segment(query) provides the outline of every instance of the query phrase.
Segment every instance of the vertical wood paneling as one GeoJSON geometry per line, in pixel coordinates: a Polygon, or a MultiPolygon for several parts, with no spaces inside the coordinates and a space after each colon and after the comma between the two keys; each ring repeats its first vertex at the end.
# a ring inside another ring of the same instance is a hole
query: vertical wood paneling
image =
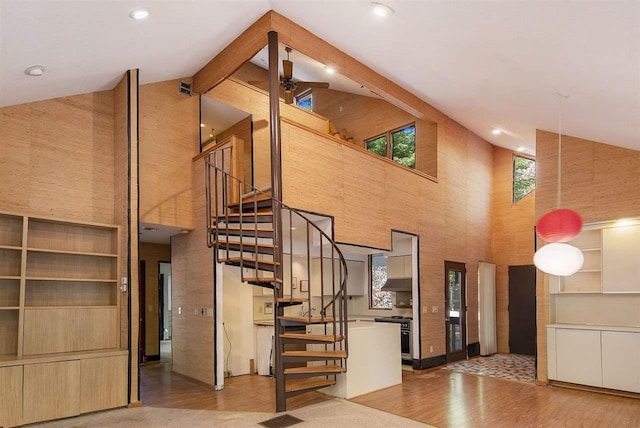
{"type": "MultiPolygon", "coordinates": [[[[178,92],[178,79],[140,86],[140,220],[143,222],[189,228],[193,224],[192,211],[192,194],[190,168],[192,159],[199,151],[200,128],[198,123],[199,113],[199,102],[197,96],[188,97],[178,92]]],[[[181,79],[188,82],[192,79],[181,79]]]]}
{"type": "Polygon", "coordinates": [[[113,91],[104,91],[0,108],[0,162],[0,209],[9,211],[95,222],[112,223],[114,212],[114,106],[113,91]]]}

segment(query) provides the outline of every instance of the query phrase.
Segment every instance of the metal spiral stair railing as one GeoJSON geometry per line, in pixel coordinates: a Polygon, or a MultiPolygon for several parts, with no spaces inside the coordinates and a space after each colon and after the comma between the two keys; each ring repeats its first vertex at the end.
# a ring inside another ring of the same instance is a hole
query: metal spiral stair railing
{"type": "Polygon", "coordinates": [[[272,197],[267,191],[254,188],[231,174],[231,148],[223,148],[205,156],[207,244],[214,249],[214,261],[241,268],[241,281],[274,290],[275,365],[276,395],[279,412],[287,398],[335,384],[337,375],[346,371],[346,359],[348,355],[347,306],[346,284],[347,280],[347,265],[341,251],[330,237],[304,213],[272,197]],[[306,278],[294,285],[293,254],[306,268],[306,278]],[[278,242],[273,227],[273,210],[281,210],[283,242],[278,242]],[[299,306],[303,308],[298,316],[284,309],[291,306],[299,306]],[[284,272],[285,248],[290,258],[288,272],[284,272]],[[320,303],[318,313],[313,315],[312,298],[320,303]],[[302,326],[311,326],[304,333],[288,331],[296,326],[298,331],[302,326]],[[308,288],[301,290],[305,280],[308,288]]]}

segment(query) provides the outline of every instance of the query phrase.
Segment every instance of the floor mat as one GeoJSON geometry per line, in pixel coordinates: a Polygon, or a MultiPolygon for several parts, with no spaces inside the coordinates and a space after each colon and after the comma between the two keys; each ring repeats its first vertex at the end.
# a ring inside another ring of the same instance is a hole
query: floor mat
{"type": "Polygon", "coordinates": [[[535,382],[535,358],[532,356],[513,354],[496,354],[486,357],[481,356],[466,360],[448,364],[443,368],[458,372],[475,374],[527,382],[535,382]]]}

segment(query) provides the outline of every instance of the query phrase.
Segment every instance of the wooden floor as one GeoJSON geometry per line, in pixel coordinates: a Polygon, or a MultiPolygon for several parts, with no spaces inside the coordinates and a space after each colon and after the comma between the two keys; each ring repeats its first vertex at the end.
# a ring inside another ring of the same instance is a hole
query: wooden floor
{"type": "MultiPolygon", "coordinates": [[[[351,401],[442,428],[451,427],[640,427],[640,400],[555,387],[543,387],[532,384],[437,369],[425,372],[403,372],[403,384],[352,399],[351,401]]],[[[275,406],[274,381],[268,377],[258,376],[241,376],[225,379],[225,390],[218,391],[170,373],[169,364],[155,364],[142,367],[141,373],[141,397],[145,406],[213,410],[274,412],[275,406]]],[[[288,400],[288,409],[300,407],[330,399],[319,393],[309,393],[288,400]]]]}

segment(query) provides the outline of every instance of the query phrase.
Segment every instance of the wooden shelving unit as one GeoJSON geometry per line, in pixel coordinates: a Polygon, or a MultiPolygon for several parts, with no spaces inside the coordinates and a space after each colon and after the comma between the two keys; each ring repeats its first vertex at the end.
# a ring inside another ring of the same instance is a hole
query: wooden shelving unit
{"type": "MultiPolygon", "coordinates": [[[[118,286],[119,246],[119,226],[63,220],[10,213],[0,213],[0,380],[9,376],[15,387],[11,400],[23,403],[10,414],[4,414],[0,405],[0,426],[11,426],[70,416],[83,412],[126,405],[127,365],[128,351],[120,349],[120,294],[118,286]],[[57,397],[54,406],[52,390],[65,395],[63,406],[57,397]],[[95,368],[109,369],[101,374],[89,372],[95,368]],[[49,391],[44,396],[38,391],[49,391]]],[[[8,385],[0,385],[4,394],[8,385]]]]}

